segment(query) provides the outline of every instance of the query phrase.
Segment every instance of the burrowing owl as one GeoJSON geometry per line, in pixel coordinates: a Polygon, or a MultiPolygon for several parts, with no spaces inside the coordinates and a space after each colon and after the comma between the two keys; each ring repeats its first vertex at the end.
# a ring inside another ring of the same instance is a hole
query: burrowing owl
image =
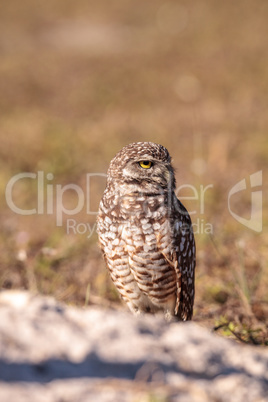
{"type": "Polygon", "coordinates": [[[135,313],[163,311],[167,317],[174,316],[181,320],[188,320],[192,319],[194,296],[195,244],[190,216],[185,208],[175,195],[175,178],[170,156],[166,148],[158,144],[147,142],[138,142],[125,146],[112,160],[108,170],[107,185],[100,203],[97,225],[100,244],[112,279],[119,292],[131,311],[135,313]]]}

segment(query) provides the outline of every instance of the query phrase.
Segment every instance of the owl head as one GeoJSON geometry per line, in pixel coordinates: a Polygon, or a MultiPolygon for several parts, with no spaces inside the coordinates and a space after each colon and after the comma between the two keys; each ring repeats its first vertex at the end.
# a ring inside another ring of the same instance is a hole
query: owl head
{"type": "Polygon", "coordinates": [[[136,142],[128,145],[121,149],[112,160],[108,172],[108,182],[113,183],[114,186],[118,186],[121,190],[135,192],[155,193],[161,191],[174,190],[175,186],[175,181],[174,170],[171,164],[171,158],[166,148],[158,144],[150,142],[136,142]]]}

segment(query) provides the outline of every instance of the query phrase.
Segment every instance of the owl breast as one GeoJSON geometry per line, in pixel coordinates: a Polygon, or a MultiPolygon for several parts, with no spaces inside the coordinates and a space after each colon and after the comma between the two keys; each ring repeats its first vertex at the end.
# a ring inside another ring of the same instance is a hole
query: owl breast
{"type": "MultiPolygon", "coordinates": [[[[112,279],[123,298],[133,312],[155,312],[159,310],[163,310],[173,315],[176,301],[177,281],[176,272],[169,262],[172,258],[173,234],[172,227],[168,219],[168,212],[164,195],[152,196],[127,195],[116,202],[108,215],[106,209],[103,222],[105,227],[101,231],[101,241],[103,245],[105,257],[112,279]]],[[[101,209],[105,210],[103,203],[101,209]]]]}

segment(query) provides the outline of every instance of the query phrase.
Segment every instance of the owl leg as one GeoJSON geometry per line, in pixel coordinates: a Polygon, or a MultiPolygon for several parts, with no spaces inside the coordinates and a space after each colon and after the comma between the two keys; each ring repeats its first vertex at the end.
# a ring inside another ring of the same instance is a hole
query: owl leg
{"type": "Polygon", "coordinates": [[[134,305],[131,301],[126,301],[128,307],[131,312],[136,316],[142,315],[141,314],[141,312],[138,306],[134,305]]]}

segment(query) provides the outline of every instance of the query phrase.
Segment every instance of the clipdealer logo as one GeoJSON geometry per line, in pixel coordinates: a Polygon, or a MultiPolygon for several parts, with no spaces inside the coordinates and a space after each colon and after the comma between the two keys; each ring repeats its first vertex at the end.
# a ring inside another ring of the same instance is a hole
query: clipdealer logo
{"type": "MultiPolygon", "coordinates": [[[[86,190],[74,183],[64,185],[52,183],[54,176],[51,172],[46,174],[42,171],[36,173],[24,172],[11,177],[6,186],[5,196],[8,207],[16,214],[25,215],[40,215],[44,214],[51,215],[55,214],[56,226],[63,226],[65,223],[64,216],[71,217],[66,219],[66,228],[67,234],[78,234],[83,235],[88,234],[88,239],[94,232],[96,224],[91,224],[87,222],[78,222],[74,217],[85,208],[87,215],[97,215],[97,211],[93,211],[91,207],[91,182],[93,178],[98,179],[107,177],[106,173],[88,173],[86,176],[86,190]],[[13,194],[16,186],[19,182],[25,180],[34,180],[36,185],[37,195],[35,208],[24,209],[15,203],[13,194]],[[75,206],[72,208],[67,208],[64,204],[64,198],[67,191],[72,191],[75,198],[75,206]]],[[[228,209],[232,217],[238,221],[239,223],[252,230],[258,232],[262,232],[262,191],[259,186],[262,186],[262,170],[249,175],[249,179],[251,190],[251,215],[249,219],[239,215],[231,209],[231,199],[234,195],[247,189],[246,179],[241,180],[232,187],[228,194],[228,209]]],[[[204,219],[205,213],[205,193],[213,187],[212,183],[206,186],[201,185],[197,188],[189,184],[184,184],[176,189],[176,195],[181,201],[186,200],[195,202],[196,210],[191,210],[188,208],[190,215],[194,215],[198,216],[195,221],[193,219],[193,229],[196,234],[203,233],[208,234],[213,232],[213,225],[204,219]],[[191,192],[191,196],[183,196],[183,190],[186,189],[191,192]]]]}

